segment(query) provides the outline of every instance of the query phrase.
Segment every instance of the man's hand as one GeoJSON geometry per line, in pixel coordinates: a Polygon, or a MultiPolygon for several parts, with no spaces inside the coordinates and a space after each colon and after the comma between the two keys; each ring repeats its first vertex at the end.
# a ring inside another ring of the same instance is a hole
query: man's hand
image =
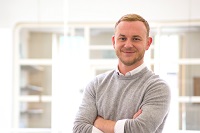
{"type": "Polygon", "coordinates": [[[137,118],[142,112],[142,110],[140,108],[138,112],[134,114],[133,119],[137,118]]]}

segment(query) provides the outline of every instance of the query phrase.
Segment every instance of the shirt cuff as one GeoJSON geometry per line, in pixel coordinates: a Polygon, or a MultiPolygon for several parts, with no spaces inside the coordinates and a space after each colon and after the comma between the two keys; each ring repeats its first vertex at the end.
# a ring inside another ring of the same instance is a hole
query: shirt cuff
{"type": "Polygon", "coordinates": [[[124,133],[124,126],[127,119],[122,119],[124,120],[118,120],[115,125],[114,129],[114,133],[124,133]]]}
{"type": "Polygon", "coordinates": [[[103,133],[103,132],[94,126],[93,125],[92,132],[93,133],[103,133]]]}

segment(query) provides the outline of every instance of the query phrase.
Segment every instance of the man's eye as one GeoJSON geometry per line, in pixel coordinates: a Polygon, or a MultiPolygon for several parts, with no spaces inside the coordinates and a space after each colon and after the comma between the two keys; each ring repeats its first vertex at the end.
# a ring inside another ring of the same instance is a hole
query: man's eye
{"type": "Polygon", "coordinates": [[[127,39],[122,37],[120,38],[119,39],[119,40],[123,41],[127,39]]]}
{"type": "Polygon", "coordinates": [[[139,38],[133,38],[134,41],[138,41],[142,39],[139,38]]]}

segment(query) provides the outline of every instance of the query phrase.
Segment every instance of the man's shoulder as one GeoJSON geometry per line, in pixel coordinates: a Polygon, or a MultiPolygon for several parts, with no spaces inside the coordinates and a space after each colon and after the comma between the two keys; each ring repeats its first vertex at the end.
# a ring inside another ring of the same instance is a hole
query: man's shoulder
{"type": "Polygon", "coordinates": [[[146,78],[146,83],[150,85],[154,85],[153,86],[157,85],[166,86],[164,87],[169,88],[169,85],[167,81],[161,77],[159,76],[161,75],[156,74],[152,71],[150,71],[149,70],[148,75],[146,78]]]}

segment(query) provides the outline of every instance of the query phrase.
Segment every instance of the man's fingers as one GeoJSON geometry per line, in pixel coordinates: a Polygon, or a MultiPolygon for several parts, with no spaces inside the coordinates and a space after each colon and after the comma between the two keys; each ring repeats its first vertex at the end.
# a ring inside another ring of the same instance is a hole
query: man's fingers
{"type": "Polygon", "coordinates": [[[137,118],[142,112],[142,110],[140,108],[138,112],[134,114],[133,119],[137,118]]]}

